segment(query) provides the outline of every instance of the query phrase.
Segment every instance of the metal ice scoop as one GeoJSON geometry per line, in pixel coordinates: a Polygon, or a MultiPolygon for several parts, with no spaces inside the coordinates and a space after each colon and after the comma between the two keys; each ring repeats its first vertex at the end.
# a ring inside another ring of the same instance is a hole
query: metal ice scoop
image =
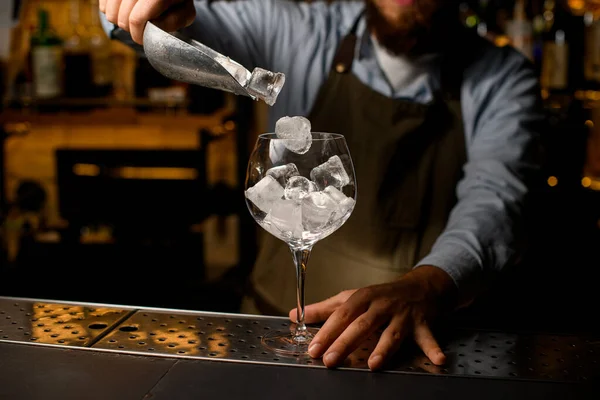
{"type": "Polygon", "coordinates": [[[269,105],[273,106],[285,82],[285,75],[281,73],[275,73],[256,67],[252,73],[238,63],[200,43],[179,33],[168,33],[148,21],[145,28],[143,38],[144,51],[151,65],[161,74],[171,79],[210,88],[231,92],[237,95],[242,95],[262,100],[269,105]]]}

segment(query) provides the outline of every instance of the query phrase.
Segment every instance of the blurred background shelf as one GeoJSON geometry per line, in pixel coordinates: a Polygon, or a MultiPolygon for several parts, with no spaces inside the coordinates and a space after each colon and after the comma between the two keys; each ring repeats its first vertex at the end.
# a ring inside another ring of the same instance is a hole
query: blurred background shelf
{"type": "Polygon", "coordinates": [[[8,131],[13,132],[29,131],[32,125],[47,125],[62,126],[77,125],[86,126],[91,128],[98,125],[150,125],[180,129],[185,128],[190,129],[197,128],[220,129],[222,119],[236,110],[232,107],[222,108],[210,114],[196,114],[188,112],[185,108],[179,107],[175,108],[166,103],[162,104],[146,101],[107,103],[111,107],[91,107],[79,112],[76,108],[65,107],[62,103],[49,103],[53,107],[59,107],[53,112],[46,112],[34,106],[26,108],[7,108],[0,115],[0,123],[5,124],[8,131]],[[151,109],[141,111],[135,108],[136,104],[151,109]],[[24,125],[18,127],[19,122],[24,125]]]}

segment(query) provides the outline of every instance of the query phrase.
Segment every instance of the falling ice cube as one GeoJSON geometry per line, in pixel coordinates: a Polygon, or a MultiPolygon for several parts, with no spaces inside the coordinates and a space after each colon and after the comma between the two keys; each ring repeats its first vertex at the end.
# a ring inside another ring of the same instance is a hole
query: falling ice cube
{"type": "Polygon", "coordinates": [[[284,192],[284,188],[271,176],[267,176],[246,191],[245,194],[246,198],[262,211],[268,214],[274,202],[283,198],[284,192]]]}
{"type": "Polygon", "coordinates": [[[266,175],[271,176],[277,180],[284,188],[291,177],[300,176],[298,169],[295,164],[291,163],[286,165],[270,168],[266,173],[266,175]]]}
{"type": "Polygon", "coordinates": [[[246,87],[247,91],[254,96],[262,100],[268,105],[273,106],[285,83],[285,75],[282,73],[276,73],[260,68],[255,68],[246,87]]]}
{"type": "MultiPolygon", "coordinates": [[[[302,212],[301,205],[295,201],[289,200],[279,199],[272,204],[271,210],[265,218],[264,222],[272,227],[275,227],[283,236],[297,239],[301,239],[303,230],[302,221],[302,212]]],[[[276,234],[277,237],[282,236],[276,234]]],[[[272,230],[267,229],[272,233],[272,230]]]]}
{"type": "Polygon", "coordinates": [[[317,191],[316,185],[312,182],[306,178],[301,176],[295,176],[290,178],[285,188],[284,193],[284,198],[291,200],[300,201],[310,193],[317,191]]]}
{"type": "Polygon", "coordinates": [[[323,229],[331,220],[338,207],[337,203],[328,195],[322,192],[313,192],[303,199],[302,204],[302,222],[306,231],[318,231],[323,229]]]}
{"type": "Polygon", "coordinates": [[[304,154],[308,152],[312,145],[311,124],[309,120],[303,117],[283,117],[276,122],[275,132],[277,137],[282,140],[283,143],[286,148],[291,151],[298,154],[304,154]]]}
{"type": "Polygon", "coordinates": [[[323,191],[327,186],[332,186],[338,189],[341,189],[350,183],[350,179],[339,156],[336,155],[332,157],[325,163],[313,169],[310,174],[311,180],[316,183],[318,188],[323,191]]]}
{"type": "Polygon", "coordinates": [[[355,200],[345,195],[339,190],[332,186],[328,186],[323,192],[327,194],[337,203],[338,207],[335,218],[338,219],[343,217],[353,210],[355,205],[355,200]]]}

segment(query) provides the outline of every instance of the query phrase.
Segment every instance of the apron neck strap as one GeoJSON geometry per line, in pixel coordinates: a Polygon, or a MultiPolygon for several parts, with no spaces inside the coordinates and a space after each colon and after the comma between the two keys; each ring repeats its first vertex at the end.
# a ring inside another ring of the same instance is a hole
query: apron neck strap
{"type": "Polygon", "coordinates": [[[358,14],[348,34],[343,39],[337,51],[332,65],[332,69],[339,74],[344,74],[351,71],[355,53],[357,41],[357,33],[359,24],[365,12],[364,10],[358,14]]]}

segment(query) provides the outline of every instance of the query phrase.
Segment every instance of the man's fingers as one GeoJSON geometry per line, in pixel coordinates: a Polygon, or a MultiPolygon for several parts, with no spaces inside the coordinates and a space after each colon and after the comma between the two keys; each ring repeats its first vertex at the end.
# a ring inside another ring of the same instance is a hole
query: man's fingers
{"type": "MultiPolygon", "coordinates": [[[[353,321],[367,311],[369,303],[354,303],[347,301],[333,312],[326,322],[313,339],[309,349],[309,353],[311,357],[316,358],[321,357],[338,338],[350,325],[353,321]]],[[[331,353],[330,356],[335,361],[336,355],[331,353]]]]}
{"type": "Polygon", "coordinates": [[[111,1],[107,1],[105,8],[105,14],[108,21],[114,24],[118,24],[118,15],[121,3],[121,0],[109,0],[111,1]]]}
{"type": "MultiPolygon", "coordinates": [[[[305,322],[309,324],[321,322],[325,321],[335,310],[341,303],[333,298],[321,302],[317,303],[305,307],[305,322]]],[[[289,311],[289,317],[291,321],[296,322],[297,320],[297,310],[296,308],[289,311]]]]}
{"type": "Polygon", "coordinates": [[[118,14],[118,26],[125,31],[129,31],[129,19],[131,12],[138,0],[121,0],[121,3],[118,14]]]}
{"type": "Polygon", "coordinates": [[[446,357],[443,353],[440,347],[426,323],[420,323],[415,326],[414,333],[414,337],[415,341],[425,354],[429,358],[433,364],[438,365],[443,365],[446,361],[446,357]]]}
{"type": "Polygon", "coordinates": [[[409,328],[407,325],[407,313],[395,315],[388,326],[384,331],[381,336],[376,347],[372,353],[368,361],[369,368],[373,371],[381,369],[385,363],[391,356],[397,352],[408,333],[409,328]]]}
{"type": "MultiPolygon", "coordinates": [[[[334,311],[346,301],[355,291],[347,291],[339,293],[339,294],[321,302],[309,305],[305,307],[305,322],[308,324],[322,322],[328,319],[334,311]]],[[[295,308],[289,311],[289,317],[291,321],[296,322],[297,320],[297,309],[295,308]]]]}
{"type": "Polygon", "coordinates": [[[378,329],[385,320],[386,315],[377,313],[371,309],[354,320],[348,327],[334,342],[329,348],[323,357],[324,364],[328,367],[334,367],[340,364],[374,332],[378,329]]]}
{"type": "Polygon", "coordinates": [[[180,3],[183,0],[146,0],[142,1],[138,1],[133,8],[129,16],[129,28],[133,40],[139,44],[143,44],[143,33],[146,23],[157,18],[176,4],[180,3]]]}
{"type": "Polygon", "coordinates": [[[106,8],[106,4],[107,0],[99,0],[99,10],[103,13],[105,13],[106,8]]]}

